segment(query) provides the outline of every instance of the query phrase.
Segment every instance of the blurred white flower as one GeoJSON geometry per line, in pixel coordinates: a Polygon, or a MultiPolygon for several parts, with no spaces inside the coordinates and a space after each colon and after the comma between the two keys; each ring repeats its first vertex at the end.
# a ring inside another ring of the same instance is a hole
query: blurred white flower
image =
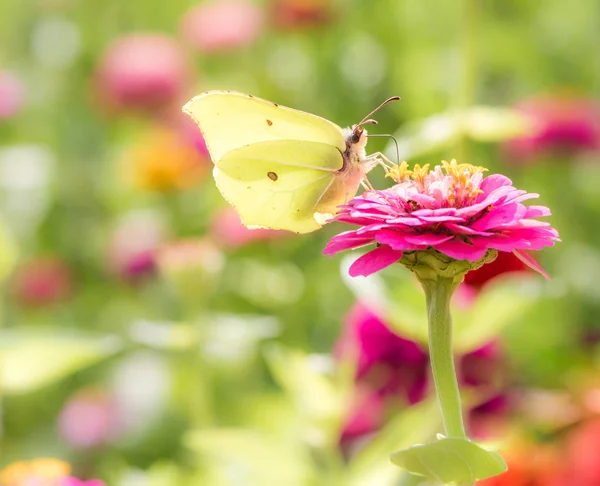
{"type": "Polygon", "coordinates": [[[39,20],[33,29],[31,43],[31,47],[34,55],[39,63],[54,68],[65,68],[72,64],[78,56],[81,50],[81,35],[79,29],[76,24],[65,18],[57,16],[47,16],[39,20]]]}

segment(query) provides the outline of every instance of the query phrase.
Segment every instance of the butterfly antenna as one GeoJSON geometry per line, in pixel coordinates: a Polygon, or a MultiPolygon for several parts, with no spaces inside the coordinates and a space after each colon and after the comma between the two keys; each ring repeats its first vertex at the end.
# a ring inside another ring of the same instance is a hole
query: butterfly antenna
{"type": "Polygon", "coordinates": [[[380,109],[390,102],[400,100],[401,98],[397,96],[395,96],[388,99],[382,103],[376,108],[374,110],[364,117],[362,121],[358,123],[358,126],[360,126],[367,122],[372,123],[372,121],[369,121],[369,117],[371,116],[380,109]]]}
{"type": "Polygon", "coordinates": [[[374,137],[387,137],[391,138],[394,142],[396,148],[397,160],[397,165],[399,165],[399,161],[400,157],[399,152],[399,147],[398,143],[396,139],[393,135],[389,134],[373,134],[369,133],[369,138],[374,137]]]}

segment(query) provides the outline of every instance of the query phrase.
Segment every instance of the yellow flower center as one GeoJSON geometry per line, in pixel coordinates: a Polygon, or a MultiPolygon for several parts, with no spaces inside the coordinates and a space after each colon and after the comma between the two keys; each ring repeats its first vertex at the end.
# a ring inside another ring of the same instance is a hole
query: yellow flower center
{"type": "Polygon", "coordinates": [[[449,162],[445,161],[430,171],[430,165],[426,164],[422,167],[416,163],[411,171],[405,161],[398,166],[391,169],[387,175],[400,185],[416,189],[419,193],[426,194],[440,201],[445,206],[451,207],[468,205],[474,202],[477,196],[482,192],[479,187],[483,178],[483,172],[488,170],[483,167],[464,163],[459,165],[455,159],[449,162]]]}

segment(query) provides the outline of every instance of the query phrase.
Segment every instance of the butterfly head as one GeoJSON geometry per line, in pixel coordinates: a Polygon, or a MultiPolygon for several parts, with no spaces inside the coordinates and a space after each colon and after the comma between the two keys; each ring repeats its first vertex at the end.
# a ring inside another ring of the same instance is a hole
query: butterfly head
{"type": "Polygon", "coordinates": [[[352,150],[356,151],[360,151],[364,149],[367,143],[367,131],[360,125],[357,124],[352,126],[351,130],[347,139],[347,144],[348,148],[352,147],[352,150]]]}

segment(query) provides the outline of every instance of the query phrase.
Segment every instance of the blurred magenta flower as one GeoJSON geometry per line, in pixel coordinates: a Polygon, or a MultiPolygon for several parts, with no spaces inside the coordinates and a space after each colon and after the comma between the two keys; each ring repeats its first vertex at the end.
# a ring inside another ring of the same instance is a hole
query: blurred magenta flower
{"type": "Polygon", "coordinates": [[[73,285],[73,279],[71,271],[64,261],[56,257],[39,257],[26,262],[16,269],[12,285],[12,292],[16,300],[24,306],[47,306],[65,300],[71,292],[73,285]]]}
{"type": "Polygon", "coordinates": [[[600,149],[600,106],[593,99],[562,96],[552,96],[548,95],[529,99],[517,104],[516,108],[529,117],[533,125],[532,133],[507,141],[504,145],[508,160],[526,161],[548,153],[569,154],[585,151],[600,149]]]}
{"type": "Polygon", "coordinates": [[[159,126],[147,132],[135,143],[126,149],[122,157],[125,178],[130,180],[134,186],[145,190],[165,192],[183,189],[198,184],[207,176],[210,158],[197,149],[201,148],[201,139],[188,137],[182,130],[178,131],[172,128],[159,126]]]}
{"type": "Polygon", "coordinates": [[[17,76],[9,72],[0,70],[0,120],[11,118],[19,112],[24,102],[24,88],[21,82],[17,76]]]}
{"type": "Polygon", "coordinates": [[[139,211],[131,213],[122,218],[115,229],[108,246],[108,264],[113,273],[126,280],[133,281],[154,274],[156,267],[155,254],[165,239],[165,231],[161,220],[152,212],[139,211]]]}
{"type": "Polygon", "coordinates": [[[325,24],[331,20],[332,14],[332,5],[330,0],[274,0],[272,3],[272,16],[274,24],[281,29],[289,29],[307,27],[325,24]]]}
{"type": "Polygon", "coordinates": [[[70,465],[63,461],[51,458],[41,458],[28,461],[22,461],[13,463],[0,470],[0,484],[3,486],[104,486],[104,482],[96,479],[85,481],[76,478],[70,475],[71,469],[70,465]]]}
{"type": "Polygon", "coordinates": [[[114,402],[105,391],[93,389],[84,389],[71,396],[63,408],[58,418],[58,427],[61,435],[69,445],[75,448],[84,449],[99,446],[108,442],[114,435],[118,427],[117,410],[114,402]]]}
{"type": "Polygon", "coordinates": [[[289,232],[281,230],[257,229],[248,229],[243,225],[239,216],[234,208],[228,207],[217,212],[213,217],[210,224],[210,236],[217,242],[229,248],[238,248],[255,242],[271,240],[290,236],[289,232]]]}
{"type": "Polygon", "coordinates": [[[264,17],[263,10],[252,2],[241,0],[224,0],[202,3],[192,8],[184,15],[181,25],[181,35],[187,43],[198,51],[204,53],[210,53],[229,50],[246,46],[254,43],[262,31],[264,24],[264,17]]]}
{"type": "Polygon", "coordinates": [[[341,208],[334,221],[357,225],[362,227],[333,236],[323,253],[330,255],[345,250],[374,244],[378,246],[356,260],[350,268],[350,276],[367,276],[400,260],[405,252],[413,252],[432,248],[455,260],[477,261],[487,256],[490,249],[511,252],[541,274],[548,277],[544,271],[524,250],[539,250],[559,240],[557,231],[545,223],[534,218],[551,215],[550,210],[543,206],[523,206],[522,201],[540,196],[513,187],[509,178],[499,175],[483,176],[484,168],[465,164],[458,164],[453,160],[429,170],[429,164],[409,170],[406,161],[388,173],[398,184],[388,189],[367,191],[341,208]]]}
{"type": "MultiPolygon", "coordinates": [[[[357,364],[356,379],[358,394],[342,433],[342,440],[353,438],[373,431],[383,424],[387,408],[397,409],[399,405],[412,405],[424,399],[429,389],[429,359],[427,351],[417,343],[397,335],[373,312],[362,303],[355,303],[345,317],[343,332],[336,345],[335,353],[340,357],[355,359],[357,364]]],[[[476,387],[494,392],[492,398],[474,408],[471,424],[474,435],[483,435],[489,418],[497,417],[507,411],[507,397],[503,394],[502,379],[504,372],[503,361],[504,357],[498,342],[492,342],[475,351],[461,357],[459,369],[459,379],[463,385],[476,387]]]]}
{"type": "Polygon", "coordinates": [[[117,39],[107,48],[98,65],[94,81],[101,108],[111,111],[126,110],[153,110],[178,101],[187,85],[188,79],[188,63],[182,47],[171,37],[160,34],[131,34],[117,39]]]}

